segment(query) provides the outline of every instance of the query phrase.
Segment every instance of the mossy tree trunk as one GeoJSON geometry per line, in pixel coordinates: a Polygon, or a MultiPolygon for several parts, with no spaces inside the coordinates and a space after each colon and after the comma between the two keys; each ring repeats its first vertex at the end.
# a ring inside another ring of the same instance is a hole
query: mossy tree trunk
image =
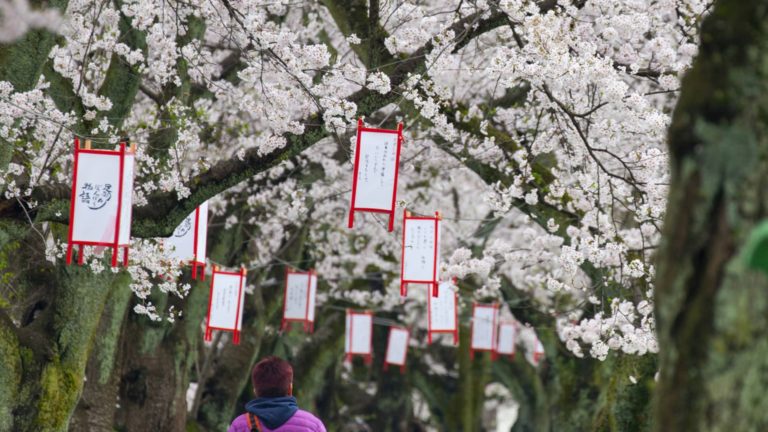
{"type": "Polygon", "coordinates": [[[113,427],[115,410],[119,403],[117,398],[119,386],[119,377],[115,370],[115,360],[119,356],[121,331],[132,295],[131,291],[127,289],[113,291],[107,301],[106,308],[98,328],[96,341],[86,367],[85,381],[82,395],[70,422],[69,430],[73,432],[112,431],[113,427]]]}
{"type": "MultiPolygon", "coordinates": [[[[765,243],[753,229],[768,216],[768,77],[768,1],[719,0],[702,25],[700,54],[682,83],[680,98],[669,131],[672,177],[656,283],[656,303],[660,348],[660,373],[655,410],[655,431],[747,431],[768,430],[768,400],[764,395],[768,380],[768,286],[766,275],[744,264],[748,256],[745,246],[752,240],[765,243]]],[[[765,257],[756,264],[766,266],[765,257]]]]}
{"type": "MultiPolygon", "coordinates": [[[[125,272],[115,273],[107,271],[97,274],[83,268],[57,266],[47,263],[36,248],[18,247],[18,253],[10,258],[9,271],[18,271],[13,283],[24,296],[26,306],[10,310],[0,310],[0,353],[4,366],[0,375],[0,431],[66,431],[73,410],[81,394],[87,360],[108,299],[128,289],[129,278],[125,272]]],[[[3,231],[7,240],[2,246],[7,249],[13,241],[27,245],[40,240],[28,228],[21,226],[4,226],[3,231]]]]}

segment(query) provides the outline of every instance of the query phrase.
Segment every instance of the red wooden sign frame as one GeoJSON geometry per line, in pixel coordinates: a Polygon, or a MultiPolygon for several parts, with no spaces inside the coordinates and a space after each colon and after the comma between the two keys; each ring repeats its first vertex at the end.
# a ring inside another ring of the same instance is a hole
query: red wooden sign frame
{"type": "Polygon", "coordinates": [[[432,339],[433,334],[443,333],[452,334],[453,336],[453,342],[454,346],[457,346],[459,342],[459,334],[458,311],[458,293],[452,290],[454,297],[454,322],[455,326],[453,330],[433,330],[431,324],[431,298],[435,297],[428,292],[427,297],[428,306],[427,304],[428,322],[428,344],[432,344],[433,338],[432,339]]]}
{"type": "MultiPolygon", "coordinates": [[[[131,144],[127,149],[126,142],[121,142],[118,150],[90,149],[90,140],[85,140],[86,147],[81,149],[79,138],[75,137],[74,145],[73,177],[70,206],[68,234],[68,242],[66,254],[66,264],[70,266],[72,262],[73,246],[79,246],[77,264],[82,265],[84,261],[84,246],[98,246],[112,248],[111,267],[117,267],[119,251],[123,247],[123,257],[122,266],[127,268],[129,260],[129,244],[120,244],[119,241],[121,216],[123,190],[123,177],[126,155],[135,155],[135,145],[131,144]],[[113,156],[120,158],[117,198],[117,215],[115,223],[114,242],[74,241],[73,238],[75,208],[77,201],[77,178],[79,158],[79,154],[96,154],[113,156]]],[[[127,219],[131,219],[130,213],[127,219]]]]}
{"type": "Polygon", "coordinates": [[[394,228],[395,209],[396,201],[401,148],[403,140],[402,129],[403,131],[403,124],[399,122],[397,130],[393,130],[365,127],[362,118],[358,120],[357,137],[354,166],[353,171],[353,180],[350,209],[348,223],[349,228],[354,227],[354,216],[355,212],[385,213],[389,215],[388,229],[391,233],[394,228]],[[360,157],[360,149],[362,132],[369,132],[397,134],[397,145],[395,163],[394,182],[391,209],[365,208],[356,207],[357,186],[358,180],[360,157]]]}
{"type": "MultiPolygon", "coordinates": [[[[195,210],[194,235],[193,248],[195,256],[191,263],[192,267],[192,278],[194,281],[197,277],[198,272],[198,268],[201,269],[201,280],[204,281],[205,279],[205,271],[206,267],[205,258],[201,261],[197,253],[198,251],[199,232],[200,216],[200,206],[197,206],[195,210]]],[[[207,223],[206,225],[206,232],[207,230],[207,223]]]]}
{"type": "Polygon", "coordinates": [[[497,340],[498,315],[499,307],[499,303],[485,304],[480,304],[476,302],[473,302],[472,317],[470,333],[470,358],[474,360],[475,352],[491,352],[491,359],[494,360],[497,358],[496,348],[497,340]],[[492,327],[492,347],[488,349],[483,348],[477,349],[472,346],[472,337],[474,329],[475,310],[478,308],[492,308],[494,311],[492,327]]]}
{"type": "Polygon", "coordinates": [[[401,289],[401,297],[407,296],[407,292],[408,284],[413,283],[424,284],[428,284],[433,287],[432,296],[438,296],[439,281],[437,279],[439,244],[439,225],[442,218],[439,212],[435,212],[435,216],[412,216],[408,210],[404,210],[404,214],[402,231],[401,254],[401,279],[400,283],[401,289]],[[432,280],[408,280],[404,279],[405,249],[405,242],[407,220],[434,220],[435,223],[434,238],[433,275],[432,280]]]}
{"type": "Polygon", "coordinates": [[[388,370],[388,365],[399,366],[401,373],[404,373],[406,369],[406,365],[408,346],[409,346],[411,333],[409,328],[400,326],[391,326],[389,332],[388,336],[387,349],[385,353],[384,359],[383,370],[386,371],[388,370]],[[393,363],[388,361],[388,355],[389,347],[391,343],[393,329],[401,330],[407,332],[406,343],[406,349],[404,353],[403,358],[401,363],[393,363]]]}
{"type": "MultiPolygon", "coordinates": [[[[373,312],[368,310],[359,312],[351,309],[347,309],[347,315],[349,318],[349,334],[347,348],[348,346],[349,351],[345,353],[346,361],[351,362],[354,356],[358,355],[363,357],[366,364],[370,365],[372,363],[373,347],[373,312]],[[371,317],[371,334],[369,352],[356,352],[352,351],[353,347],[353,334],[354,330],[353,319],[354,315],[367,315],[371,317]]],[[[345,339],[347,336],[345,333],[345,339]]]]}
{"type": "Polygon", "coordinates": [[[318,278],[314,269],[311,269],[306,272],[298,271],[286,268],[285,275],[283,306],[283,316],[281,322],[281,331],[286,330],[290,322],[298,322],[303,323],[303,328],[305,332],[312,333],[314,332],[314,320],[309,320],[309,314],[312,277],[318,278]],[[286,318],[285,315],[287,304],[288,278],[290,274],[303,275],[307,275],[307,298],[305,315],[305,319],[286,318]]]}
{"type": "Polygon", "coordinates": [[[496,348],[495,346],[497,356],[501,356],[505,355],[509,356],[509,360],[514,360],[516,353],[516,340],[513,340],[512,353],[502,353],[498,351],[499,345],[498,339],[501,335],[501,326],[512,326],[515,330],[514,334],[516,339],[518,332],[518,325],[516,321],[512,320],[503,320],[499,322],[498,326],[496,344],[496,348]]]}
{"type": "Polygon", "coordinates": [[[247,270],[243,267],[237,272],[220,271],[218,266],[213,265],[209,295],[208,309],[206,321],[206,327],[204,335],[204,341],[212,341],[212,330],[229,331],[233,333],[233,344],[238,345],[240,341],[240,337],[241,329],[231,328],[213,327],[209,325],[212,303],[215,278],[217,274],[235,275],[240,276],[240,281],[238,297],[238,302],[236,307],[235,328],[241,321],[240,312],[243,299],[243,291],[247,270]]]}

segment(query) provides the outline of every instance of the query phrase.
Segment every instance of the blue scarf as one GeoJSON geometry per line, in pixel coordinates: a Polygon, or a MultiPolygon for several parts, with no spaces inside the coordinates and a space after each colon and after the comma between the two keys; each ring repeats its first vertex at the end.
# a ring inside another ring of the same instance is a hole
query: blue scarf
{"type": "Polygon", "coordinates": [[[289,420],[298,410],[296,399],[292,396],[274,397],[269,398],[265,397],[256,398],[246,404],[246,410],[251,413],[257,416],[262,423],[270,429],[275,429],[281,426],[289,420]]]}

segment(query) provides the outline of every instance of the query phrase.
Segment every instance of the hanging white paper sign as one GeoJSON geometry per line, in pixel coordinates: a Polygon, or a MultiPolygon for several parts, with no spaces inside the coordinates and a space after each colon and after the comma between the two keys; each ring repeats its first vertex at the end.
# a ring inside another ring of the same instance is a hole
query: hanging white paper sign
{"type": "Polygon", "coordinates": [[[457,303],[457,296],[456,287],[453,282],[447,281],[439,284],[438,297],[433,296],[428,292],[427,296],[428,308],[428,343],[432,343],[432,333],[448,333],[453,334],[454,344],[458,343],[457,303]]]}
{"type": "Polygon", "coordinates": [[[79,245],[78,263],[83,264],[83,246],[112,247],[112,266],[117,266],[119,248],[123,249],[123,265],[127,267],[132,213],[132,202],[135,156],[135,146],[127,148],[124,142],[120,144],[119,150],[90,149],[90,142],[86,142],[86,148],[80,148],[80,140],[76,138],[75,143],[73,180],[70,207],[70,219],[66,263],[71,264],[74,245],[79,245]]]}
{"type": "Polygon", "coordinates": [[[356,312],[351,310],[347,310],[346,321],[345,348],[345,353],[348,361],[351,361],[353,355],[361,355],[365,357],[366,363],[370,363],[372,356],[372,345],[373,317],[371,312],[356,312]]]}
{"type": "Polygon", "coordinates": [[[164,245],[170,252],[169,254],[171,258],[184,263],[191,263],[193,267],[192,274],[192,278],[196,280],[197,274],[197,268],[202,267],[202,278],[204,281],[205,273],[207,235],[208,201],[206,201],[197,208],[184,219],[175,230],[172,236],[164,239],[164,245]]]}
{"type": "Polygon", "coordinates": [[[205,337],[205,341],[210,341],[212,336],[212,330],[233,331],[233,343],[239,344],[240,335],[244,305],[243,290],[246,272],[244,268],[238,273],[219,271],[217,267],[214,267],[211,278],[211,284],[205,337]]]}
{"type": "Polygon", "coordinates": [[[432,285],[433,289],[432,295],[436,297],[439,274],[438,262],[439,254],[440,226],[440,217],[438,212],[434,217],[412,216],[406,211],[404,215],[402,248],[401,279],[401,296],[407,295],[407,287],[409,283],[423,283],[432,285]]]}
{"type": "Polygon", "coordinates": [[[401,367],[401,372],[405,370],[407,351],[409,342],[410,334],[408,329],[401,327],[390,327],[386,354],[384,365],[385,370],[389,364],[396,365],[401,367]]]}
{"type": "Polygon", "coordinates": [[[474,351],[489,351],[493,352],[495,348],[497,320],[497,304],[484,305],[475,303],[473,306],[473,313],[471,327],[471,345],[470,347],[471,357],[474,357],[474,351]]]}
{"type": "Polygon", "coordinates": [[[538,365],[545,355],[545,350],[543,345],[537,336],[535,340],[534,349],[532,355],[532,362],[534,366],[538,366],[538,365]]]}
{"type": "Polygon", "coordinates": [[[312,331],[314,322],[316,289],[317,287],[317,277],[313,270],[306,272],[298,272],[287,270],[284,294],[283,317],[281,325],[281,329],[285,329],[289,322],[300,322],[304,323],[304,329],[308,331],[312,331]]]}
{"type": "Polygon", "coordinates": [[[389,232],[394,229],[394,211],[396,199],[400,152],[402,141],[402,123],[398,124],[398,129],[394,130],[371,128],[365,128],[361,118],[358,122],[357,140],[355,154],[351,203],[348,226],[352,228],[354,224],[354,212],[364,212],[385,213],[389,215],[389,232]]]}
{"type": "Polygon", "coordinates": [[[498,333],[498,338],[496,350],[497,353],[503,355],[507,355],[513,358],[515,354],[516,332],[516,324],[512,321],[505,321],[500,323],[499,322],[498,333]]]}

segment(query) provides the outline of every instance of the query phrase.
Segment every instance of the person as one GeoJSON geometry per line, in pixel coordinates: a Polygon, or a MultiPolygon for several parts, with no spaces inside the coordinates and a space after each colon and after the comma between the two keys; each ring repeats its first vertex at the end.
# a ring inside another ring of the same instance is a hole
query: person
{"type": "Polygon", "coordinates": [[[255,365],[252,371],[252,384],[256,398],[246,404],[246,413],[238,416],[231,424],[227,432],[326,432],[324,424],[312,414],[298,408],[296,400],[292,395],[293,389],[293,369],[289,362],[277,357],[271,356],[263,359],[255,365]]]}

